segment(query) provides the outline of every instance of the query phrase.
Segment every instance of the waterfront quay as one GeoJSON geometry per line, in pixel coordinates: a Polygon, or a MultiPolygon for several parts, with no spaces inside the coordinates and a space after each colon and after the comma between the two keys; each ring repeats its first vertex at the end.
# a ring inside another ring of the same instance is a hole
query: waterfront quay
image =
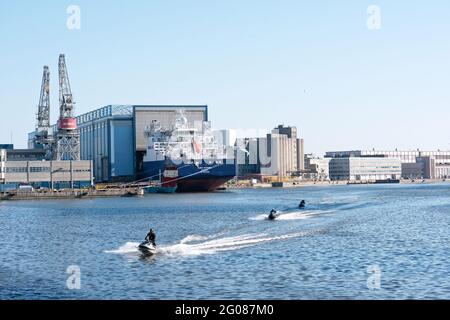
{"type": "Polygon", "coordinates": [[[109,189],[94,190],[96,189],[75,189],[53,190],[48,190],[44,191],[36,190],[24,191],[18,190],[2,193],[0,193],[0,200],[34,200],[57,199],[72,199],[93,198],[116,197],[129,197],[143,195],[144,193],[142,188],[137,188],[133,187],[131,188],[109,189]]]}

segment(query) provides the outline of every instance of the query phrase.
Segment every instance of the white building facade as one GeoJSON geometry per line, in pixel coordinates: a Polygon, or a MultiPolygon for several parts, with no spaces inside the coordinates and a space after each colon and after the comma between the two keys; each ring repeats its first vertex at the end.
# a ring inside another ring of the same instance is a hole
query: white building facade
{"type": "Polygon", "coordinates": [[[421,150],[406,151],[394,150],[396,151],[376,150],[354,150],[352,151],[339,151],[327,152],[325,156],[329,158],[352,157],[382,157],[401,160],[402,166],[402,177],[408,179],[414,179],[418,178],[425,179],[443,179],[450,178],[450,151],[419,151],[421,150]]]}
{"type": "Polygon", "coordinates": [[[379,157],[343,157],[341,158],[331,158],[329,166],[329,172],[331,180],[346,181],[375,182],[381,180],[396,180],[401,178],[401,161],[398,159],[379,157]]]}

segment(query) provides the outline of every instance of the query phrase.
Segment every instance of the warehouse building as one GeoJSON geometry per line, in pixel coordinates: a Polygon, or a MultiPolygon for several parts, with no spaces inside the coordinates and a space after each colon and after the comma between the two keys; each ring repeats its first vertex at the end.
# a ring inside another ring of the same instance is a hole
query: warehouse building
{"type": "MultiPolygon", "coordinates": [[[[160,121],[162,127],[169,127],[174,123],[177,110],[183,110],[189,122],[208,121],[208,106],[174,106],[109,105],[77,117],[78,128],[80,135],[80,156],[82,160],[92,160],[93,166],[94,182],[114,182],[133,181],[142,168],[142,162],[147,150],[148,139],[145,134],[147,127],[155,120],[160,121]]],[[[29,134],[29,148],[33,148],[35,137],[35,132],[29,134]]],[[[56,133],[56,125],[52,130],[56,133]]]]}
{"type": "Polygon", "coordinates": [[[36,188],[60,189],[69,188],[83,188],[92,186],[93,182],[92,165],[92,161],[35,161],[27,159],[11,161],[8,157],[9,150],[4,149],[0,149],[0,192],[4,192],[17,189],[21,186],[25,185],[36,188]]]}

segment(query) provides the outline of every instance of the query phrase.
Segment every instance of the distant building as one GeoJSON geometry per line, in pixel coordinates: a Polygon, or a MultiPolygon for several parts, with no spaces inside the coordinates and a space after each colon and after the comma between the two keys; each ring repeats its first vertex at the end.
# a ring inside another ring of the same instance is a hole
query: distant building
{"type": "Polygon", "coordinates": [[[297,138],[297,128],[288,126],[279,125],[268,134],[264,137],[238,139],[237,147],[245,150],[238,150],[237,160],[238,164],[238,176],[243,177],[267,176],[276,177],[282,179],[297,175],[304,166],[304,161],[303,140],[297,138]]]}
{"type": "Polygon", "coordinates": [[[310,154],[305,156],[303,177],[307,179],[322,180],[330,180],[329,172],[329,168],[330,158],[321,158],[310,154]]]}
{"type": "Polygon", "coordinates": [[[270,160],[268,163],[261,163],[261,175],[276,176],[282,179],[293,176],[300,171],[301,153],[299,149],[301,144],[300,139],[297,138],[297,127],[286,127],[280,124],[277,128],[273,129],[271,133],[265,138],[260,138],[260,144],[265,143],[267,147],[267,155],[270,160]]]}
{"type": "Polygon", "coordinates": [[[437,160],[433,157],[428,156],[424,157],[417,157],[415,163],[402,163],[402,177],[406,179],[443,179],[450,178],[450,161],[446,162],[441,161],[437,160]]]}
{"type": "Polygon", "coordinates": [[[220,130],[213,130],[213,135],[215,138],[216,142],[220,145],[226,146],[229,147],[234,147],[236,143],[237,137],[236,131],[232,129],[222,129],[220,130]]]}
{"type": "Polygon", "coordinates": [[[45,160],[46,152],[44,149],[9,149],[11,150],[7,150],[7,160],[10,161],[41,161],[45,160]]]}
{"type": "Polygon", "coordinates": [[[342,151],[338,151],[326,152],[325,157],[333,158],[338,157],[343,157],[354,156],[358,157],[367,156],[382,156],[390,158],[396,158],[400,159],[402,163],[415,163],[417,157],[422,157],[427,156],[446,161],[450,161],[450,151],[423,151],[417,150],[409,151],[393,150],[395,151],[379,150],[374,150],[362,150],[342,151]]]}
{"type": "Polygon", "coordinates": [[[260,178],[261,174],[261,169],[260,160],[259,153],[260,155],[259,142],[259,138],[244,138],[242,139],[237,139],[237,144],[238,148],[237,155],[237,176],[243,178],[260,178]]]}
{"type": "Polygon", "coordinates": [[[400,179],[401,175],[401,162],[399,159],[383,157],[377,157],[373,156],[369,157],[358,157],[351,156],[347,157],[338,157],[330,159],[329,168],[329,173],[331,180],[357,181],[366,182],[374,182],[378,180],[384,180],[391,179],[393,180],[400,179]]]}
{"type": "Polygon", "coordinates": [[[402,178],[407,179],[425,179],[426,173],[425,174],[426,168],[424,168],[423,163],[415,162],[413,163],[402,163],[402,178]]]}
{"type": "Polygon", "coordinates": [[[10,160],[8,156],[9,151],[5,149],[0,149],[0,192],[4,192],[10,190],[18,189],[20,185],[29,185],[38,188],[60,189],[67,188],[76,188],[89,187],[93,184],[92,165],[92,161],[50,161],[10,160]]]}
{"type": "Polygon", "coordinates": [[[14,149],[14,145],[12,144],[0,144],[0,149],[10,150],[14,149]]]}
{"type": "Polygon", "coordinates": [[[5,179],[6,170],[6,166],[7,156],[6,149],[0,149],[0,183],[4,183],[5,179]]]}
{"type": "Polygon", "coordinates": [[[329,158],[348,157],[358,157],[381,156],[394,159],[399,159],[402,164],[402,178],[411,179],[444,179],[450,177],[450,151],[422,151],[418,150],[412,151],[401,151],[397,150],[393,151],[373,150],[354,150],[352,151],[339,151],[327,152],[325,156],[329,158]]]}

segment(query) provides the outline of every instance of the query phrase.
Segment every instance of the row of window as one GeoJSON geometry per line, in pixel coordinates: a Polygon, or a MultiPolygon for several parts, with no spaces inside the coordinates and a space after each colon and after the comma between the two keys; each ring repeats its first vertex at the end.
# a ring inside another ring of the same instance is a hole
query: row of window
{"type": "Polygon", "coordinates": [[[88,133],[93,131],[100,130],[104,129],[106,126],[106,121],[103,121],[103,122],[96,124],[86,126],[79,129],[80,133],[81,134],[88,133]]]}
{"type": "Polygon", "coordinates": [[[9,167],[7,168],[6,169],[6,173],[24,173],[28,172],[28,171],[27,167],[9,167]]]}
{"type": "Polygon", "coordinates": [[[112,115],[111,114],[111,107],[105,107],[98,110],[96,110],[87,114],[83,115],[78,118],[80,124],[83,123],[90,121],[108,116],[112,115]]]}
{"type": "MultiPolygon", "coordinates": [[[[28,172],[27,167],[9,167],[7,168],[1,168],[2,172],[11,173],[26,173],[28,172]]],[[[50,167],[30,167],[30,173],[50,173],[50,167]]],[[[54,172],[52,173],[70,173],[71,171],[67,169],[63,170],[56,169],[52,171],[54,172]]],[[[83,172],[90,172],[90,169],[74,169],[72,172],[76,173],[83,172]]]]}

